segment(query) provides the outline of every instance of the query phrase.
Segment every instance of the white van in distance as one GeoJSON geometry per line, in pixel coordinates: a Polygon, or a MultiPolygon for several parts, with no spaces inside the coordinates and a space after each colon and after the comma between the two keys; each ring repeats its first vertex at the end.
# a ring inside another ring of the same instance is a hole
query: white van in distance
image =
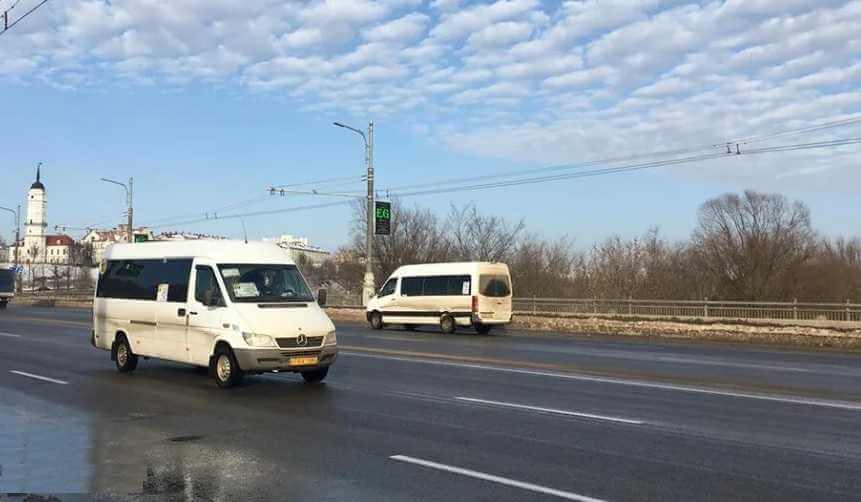
{"type": "Polygon", "coordinates": [[[439,325],[444,333],[453,333],[457,326],[473,326],[478,333],[487,334],[493,326],[509,323],[512,315],[512,298],[511,281],[508,266],[502,263],[476,262],[404,265],[393,272],[378,293],[368,303],[366,310],[367,319],[374,329],[381,329],[387,324],[402,324],[410,330],[416,325],[427,324],[439,325]]]}
{"type": "Polygon", "coordinates": [[[322,382],[337,356],[335,326],[316,302],[304,279],[287,252],[275,244],[217,240],[199,240],[179,242],[151,242],[132,244],[114,244],[105,251],[94,298],[92,346],[109,351],[120,373],[136,369],[139,357],[156,358],[209,368],[219,387],[236,385],[245,373],[299,372],[307,382],[322,382]]]}

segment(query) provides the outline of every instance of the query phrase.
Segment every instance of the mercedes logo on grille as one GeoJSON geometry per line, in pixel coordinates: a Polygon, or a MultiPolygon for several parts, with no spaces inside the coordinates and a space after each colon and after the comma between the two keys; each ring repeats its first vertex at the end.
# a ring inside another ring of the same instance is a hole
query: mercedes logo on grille
{"type": "Polygon", "coordinates": [[[303,346],[307,345],[307,339],[306,335],[302,334],[299,334],[296,339],[296,342],[297,346],[303,346]]]}

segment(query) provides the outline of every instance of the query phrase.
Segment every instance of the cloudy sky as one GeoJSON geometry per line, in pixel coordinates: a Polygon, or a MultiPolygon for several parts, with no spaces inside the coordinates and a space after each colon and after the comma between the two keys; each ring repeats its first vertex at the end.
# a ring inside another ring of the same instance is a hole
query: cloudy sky
{"type": "MultiPolygon", "coordinates": [[[[98,177],[135,178],[139,223],[192,219],[209,212],[252,212],[340,200],[334,197],[266,197],[266,186],[328,178],[355,177],[320,189],[335,191],[361,190],[362,139],[330,124],[335,119],[361,127],[376,122],[375,157],[382,196],[386,188],[451,180],[440,187],[472,184],[459,179],[562,165],[551,173],[574,173],[585,162],[679,150],[704,152],[714,144],[861,116],[861,1],[827,0],[628,1],[624,0],[463,2],[456,0],[341,0],[298,2],[259,0],[117,0],[109,1],[51,0],[0,38],[0,98],[3,102],[0,206],[22,201],[36,162],[45,162],[49,223],[79,226],[118,221],[122,195],[98,177]]],[[[655,224],[674,239],[687,236],[695,221],[697,206],[706,198],[747,187],[781,192],[810,204],[816,226],[828,234],[859,234],[859,145],[834,148],[720,158],[637,172],[494,189],[407,197],[403,202],[436,208],[443,214],[450,204],[475,203],[490,212],[526,221],[531,230],[549,237],[569,235],[583,246],[611,234],[636,235],[655,224]]],[[[305,234],[329,248],[344,242],[351,210],[335,207],[302,212],[250,216],[245,219],[250,235],[305,234]]],[[[861,136],[856,124],[770,139],[755,146],[787,145],[861,136]]],[[[175,228],[237,236],[243,231],[238,220],[182,224],[175,228]]],[[[34,6],[38,0],[0,0],[12,19],[34,6]]]]}

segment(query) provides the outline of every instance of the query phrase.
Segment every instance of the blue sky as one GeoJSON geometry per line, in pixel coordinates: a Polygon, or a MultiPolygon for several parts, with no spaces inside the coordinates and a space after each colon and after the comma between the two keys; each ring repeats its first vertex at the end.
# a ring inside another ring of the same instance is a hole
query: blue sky
{"type": "MultiPolygon", "coordinates": [[[[267,210],[338,200],[299,196],[267,198],[267,186],[354,175],[356,184],[330,189],[361,190],[362,150],[360,138],[330,124],[335,119],[360,127],[376,121],[375,161],[379,188],[694,147],[861,115],[861,2],[781,0],[706,2],[501,0],[494,2],[384,0],[285,2],[254,0],[242,2],[190,0],[170,2],[53,0],[0,38],[0,88],[3,104],[0,206],[22,203],[37,161],[44,162],[49,225],[111,225],[121,220],[123,192],[97,179],[135,177],[137,222],[149,224],[173,217],[195,217],[238,202],[251,201],[221,213],[267,210]]],[[[568,234],[581,248],[612,234],[636,236],[655,224],[670,238],[686,238],[696,222],[696,207],[709,197],[750,187],[804,200],[812,209],[815,227],[828,234],[858,234],[859,146],[722,159],[632,173],[499,189],[412,197],[402,201],[446,212],[451,204],[476,203],[483,211],[525,221],[531,231],[550,238],[568,234]]],[[[331,249],[346,242],[351,209],[336,207],[245,218],[250,237],[297,233],[331,249]]],[[[242,236],[240,220],[226,220],[155,228],[242,236]]],[[[861,136],[857,125],[767,141],[774,145],[861,136]]],[[[11,219],[2,219],[0,231],[8,240],[11,219]]],[[[23,12],[32,0],[22,0],[12,12],[23,12]]]]}

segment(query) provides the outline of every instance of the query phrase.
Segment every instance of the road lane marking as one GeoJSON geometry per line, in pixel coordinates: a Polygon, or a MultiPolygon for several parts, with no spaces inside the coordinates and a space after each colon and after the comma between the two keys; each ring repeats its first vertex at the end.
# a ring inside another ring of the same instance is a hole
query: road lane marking
{"type": "Polygon", "coordinates": [[[558,409],[541,407],[504,402],[457,396],[454,398],[460,401],[518,409],[563,415],[568,416],[608,421],[636,425],[642,425],[644,421],[594,414],[584,413],[558,409]]]}
{"type": "Polygon", "coordinates": [[[696,393],[716,396],[742,398],[831,408],[855,411],[861,411],[861,403],[850,401],[833,400],[779,395],[770,395],[748,392],[725,390],[674,384],[668,384],[609,377],[592,376],[579,374],[509,368],[484,364],[460,363],[416,357],[405,357],[363,353],[346,350],[341,350],[338,355],[393,360],[443,366],[502,372],[589,382],[612,384],[654,389],[696,393]]]}
{"type": "Polygon", "coordinates": [[[64,385],[69,383],[62,380],[55,379],[34,374],[16,370],[10,370],[10,373],[16,374],[22,376],[40,380],[60,384],[64,385]]]}
{"type": "Polygon", "coordinates": [[[10,333],[0,332],[0,337],[20,338],[22,336],[21,335],[10,333]]]}
{"type": "Polygon", "coordinates": [[[505,485],[539,493],[550,495],[564,499],[582,502],[603,502],[602,500],[574,493],[516,480],[472,470],[430,461],[403,455],[393,455],[388,458],[397,461],[404,462],[430,468],[505,485]]]}

